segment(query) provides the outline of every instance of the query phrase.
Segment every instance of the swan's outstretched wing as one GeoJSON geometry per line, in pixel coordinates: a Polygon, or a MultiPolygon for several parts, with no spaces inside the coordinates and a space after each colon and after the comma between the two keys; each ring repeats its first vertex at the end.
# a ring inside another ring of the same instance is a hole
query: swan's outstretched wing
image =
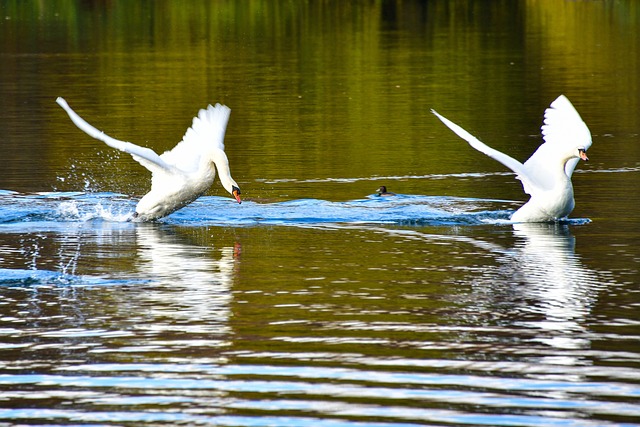
{"type": "MultiPolygon", "coordinates": [[[[551,103],[550,107],[545,110],[544,121],[541,129],[545,144],[542,145],[558,146],[561,145],[573,147],[582,147],[586,152],[592,143],[591,135],[587,126],[571,103],[564,95],[561,95],[551,103]]],[[[536,156],[537,152],[525,163],[526,167],[538,168],[543,167],[547,163],[541,155],[539,160],[536,156]]],[[[580,158],[576,158],[568,161],[565,166],[565,172],[570,178],[580,158]]]]}
{"type": "Polygon", "coordinates": [[[151,149],[139,146],[131,143],[118,140],[111,137],[100,131],[88,123],[72,110],[66,101],[59,96],[56,101],[67,113],[74,124],[80,129],[92,137],[96,139],[104,142],[111,147],[127,153],[131,154],[133,158],[153,173],[160,171],[167,173],[173,172],[175,168],[166,162],[151,149]]]}
{"type": "Polygon", "coordinates": [[[197,169],[201,155],[216,150],[224,151],[224,138],[228,121],[230,116],[231,109],[225,105],[217,104],[214,106],[209,105],[206,109],[199,109],[198,116],[193,119],[192,126],[188,128],[181,142],[179,143],[171,150],[162,154],[161,157],[182,170],[190,170],[197,169]]]}
{"type": "Polygon", "coordinates": [[[505,154],[486,145],[462,128],[444,117],[432,109],[431,112],[437,117],[450,129],[460,137],[465,140],[474,148],[479,151],[503,164],[517,174],[517,178],[522,181],[525,192],[529,194],[532,185],[535,186],[537,182],[533,182],[528,175],[527,171],[522,163],[505,154]]]}

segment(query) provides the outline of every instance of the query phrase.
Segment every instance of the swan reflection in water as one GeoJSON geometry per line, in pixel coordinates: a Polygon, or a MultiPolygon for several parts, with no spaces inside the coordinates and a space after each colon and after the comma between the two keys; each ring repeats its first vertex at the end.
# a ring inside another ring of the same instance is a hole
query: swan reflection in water
{"type": "MultiPolygon", "coordinates": [[[[173,227],[160,224],[97,222],[53,223],[54,229],[27,234],[9,233],[0,234],[0,253],[23,253],[22,258],[3,270],[2,284],[7,285],[5,292],[14,295],[25,329],[25,341],[38,341],[44,327],[54,337],[48,348],[48,357],[54,365],[60,358],[68,358],[69,351],[79,351],[87,345],[93,355],[122,355],[127,360],[137,357],[163,357],[168,354],[174,360],[185,360],[197,353],[216,363],[221,356],[215,350],[229,345],[231,332],[229,321],[231,311],[232,289],[237,268],[240,247],[234,239],[216,230],[173,227]]],[[[7,304],[1,314],[6,317],[17,309],[7,304]]]]}
{"type": "MultiPolygon", "coordinates": [[[[602,274],[586,267],[575,253],[575,238],[571,235],[569,225],[560,223],[528,223],[513,225],[514,242],[510,248],[477,240],[474,245],[491,251],[495,257],[495,263],[479,266],[480,271],[474,274],[471,280],[472,290],[470,310],[475,313],[487,313],[502,326],[509,337],[526,342],[527,353],[521,353],[524,359],[536,364],[571,366],[591,365],[591,361],[585,351],[592,345],[587,323],[604,282],[602,274]]],[[[562,374],[569,375],[568,371],[562,374]]]]}
{"type": "MultiPolygon", "coordinates": [[[[588,348],[590,344],[585,323],[596,300],[597,292],[601,282],[593,271],[584,266],[575,254],[575,239],[570,233],[568,225],[554,223],[550,224],[514,224],[514,235],[520,240],[515,244],[514,264],[519,270],[519,278],[524,282],[518,288],[526,300],[535,302],[527,309],[544,316],[538,320],[522,321],[523,325],[540,329],[541,334],[536,340],[556,348],[569,350],[588,348]]],[[[554,357],[553,363],[564,363],[573,364],[577,361],[573,356],[554,357]]]]}
{"type": "Polygon", "coordinates": [[[142,297],[157,310],[177,321],[189,321],[200,322],[204,319],[226,322],[229,316],[229,304],[232,297],[231,290],[240,249],[239,243],[234,246],[225,246],[219,249],[205,247],[198,244],[185,244],[189,237],[181,234],[184,230],[166,230],[156,224],[139,224],[136,228],[138,255],[136,262],[138,271],[143,277],[161,285],[154,287],[152,292],[145,292],[142,297]]]}
{"type": "MultiPolygon", "coordinates": [[[[460,245],[473,247],[474,257],[466,259],[462,266],[447,265],[454,278],[456,270],[463,274],[462,282],[471,284],[471,294],[460,295],[462,310],[458,309],[448,314],[447,322],[477,325],[479,316],[504,331],[508,348],[513,348],[513,339],[526,341],[529,351],[522,356],[536,364],[575,366],[592,364],[585,352],[591,345],[590,331],[587,323],[600,291],[609,281],[604,273],[587,268],[575,253],[575,240],[570,231],[570,225],[561,223],[521,223],[512,225],[514,242],[506,247],[489,239],[460,235],[427,234],[414,230],[384,230],[389,234],[422,240],[426,243],[451,244],[458,252],[460,245]]],[[[476,337],[479,341],[484,342],[484,337],[476,337]]],[[[468,340],[462,335],[458,340],[468,340]]],[[[483,335],[481,328],[477,333],[483,335]]]]}

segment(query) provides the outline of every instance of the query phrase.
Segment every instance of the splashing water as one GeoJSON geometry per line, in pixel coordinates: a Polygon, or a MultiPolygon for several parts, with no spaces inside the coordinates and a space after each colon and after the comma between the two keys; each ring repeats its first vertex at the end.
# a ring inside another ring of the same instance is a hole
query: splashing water
{"type": "MultiPolygon", "coordinates": [[[[259,203],[249,200],[240,205],[225,197],[209,196],[201,197],[190,205],[161,220],[162,222],[194,226],[216,225],[221,226],[275,225],[304,226],[317,223],[342,223],[355,224],[374,223],[381,224],[453,226],[509,223],[512,201],[432,196],[399,195],[394,197],[373,197],[343,202],[337,202],[315,199],[302,199],[270,203],[259,203]]],[[[36,223],[48,224],[95,221],[124,222],[130,220],[136,201],[117,193],[52,192],[25,195],[6,191],[0,194],[0,226],[19,228],[27,223],[32,230],[36,223]]],[[[570,219],[571,223],[579,224],[589,221],[585,219],[570,219]]]]}

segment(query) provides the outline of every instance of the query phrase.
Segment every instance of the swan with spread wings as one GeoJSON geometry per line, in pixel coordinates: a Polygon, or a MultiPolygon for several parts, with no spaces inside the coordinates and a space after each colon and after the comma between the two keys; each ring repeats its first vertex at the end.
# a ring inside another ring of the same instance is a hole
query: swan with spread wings
{"type": "Polygon", "coordinates": [[[130,154],[138,162],[152,173],[151,189],[137,204],[132,220],[139,221],[150,221],[164,217],[189,204],[205,193],[212,185],[217,171],[223,187],[241,204],[239,185],[231,177],[228,159],[224,150],[224,137],[231,110],[226,106],[219,104],[201,109],[181,141],[171,150],[159,155],[151,149],[115,139],[100,131],[88,123],[72,110],[64,99],[60,97],[56,101],[67,113],[74,124],[90,136],[101,141],[114,148],[130,154]]]}
{"type": "Polygon", "coordinates": [[[515,222],[542,222],[555,221],[566,218],[573,210],[575,205],[571,176],[579,160],[588,160],[586,152],[592,144],[591,133],[571,103],[564,95],[560,95],[545,111],[543,124],[541,128],[544,142],[524,164],[501,152],[486,145],[459,126],[432,110],[435,115],[450,129],[477,150],[498,161],[513,171],[522,183],[525,192],[531,196],[528,202],[521,207],[512,215],[511,220],[515,222]]]}

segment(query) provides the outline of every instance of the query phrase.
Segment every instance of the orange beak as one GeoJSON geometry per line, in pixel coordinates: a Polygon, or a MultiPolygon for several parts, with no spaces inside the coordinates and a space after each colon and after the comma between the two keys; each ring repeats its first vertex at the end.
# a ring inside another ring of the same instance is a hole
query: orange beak
{"type": "Polygon", "coordinates": [[[240,191],[238,189],[234,189],[232,193],[235,198],[240,205],[241,202],[240,191]]]}
{"type": "Polygon", "coordinates": [[[579,149],[580,160],[581,158],[583,161],[587,161],[589,160],[584,149],[579,149]]]}

